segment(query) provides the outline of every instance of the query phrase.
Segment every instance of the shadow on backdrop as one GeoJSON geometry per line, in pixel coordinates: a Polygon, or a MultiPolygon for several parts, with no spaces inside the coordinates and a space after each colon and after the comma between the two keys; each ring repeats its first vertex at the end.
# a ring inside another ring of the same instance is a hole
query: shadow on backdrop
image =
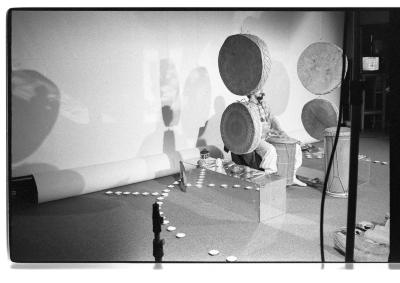
{"type": "Polygon", "coordinates": [[[177,70],[173,62],[169,59],[161,59],[160,62],[160,90],[161,106],[163,110],[163,115],[164,125],[167,127],[174,126],[178,124],[181,110],[180,111],[179,86],[179,80],[177,70]],[[170,112],[165,112],[164,114],[164,109],[170,110],[170,112]]]}
{"type": "Polygon", "coordinates": [[[225,99],[221,96],[217,96],[214,101],[214,115],[207,120],[204,126],[199,128],[198,139],[197,137],[196,147],[202,148],[206,148],[210,152],[210,156],[216,158],[223,158],[224,156],[222,150],[212,144],[222,144],[222,140],[220,136],[220,124],[222,115],[226,107],[225,99]]]}
{"type": "Polygon", "coordinates": [[[272,64],[271,71],[267,80],[263,88],[266,95],[265,99],[270,107],[273,115],[279,115],[283,113],[286,109],[289,101],[290,87],[290,81],[288,73],[285,67],[282,63],[278,61],[272,60],[272,64]]]}
{"type": "Polygon", "coordinates": [[[204,67],[195,67],[189,74],[185,82],[182,94],[183,96],[184,105],[182,113],[182,127],[185,134],[188,139],[194,141],[189,147],[195,147],[198,142],[199,135],[201,136],[207,127],[206,122],[210,111],[211,101],[211,83],[207,69],[204,67]]]}
{"type": "Polygon", "coordinates": [[[38,72],[33,70],[19,70],[11,72],[11,77],[12,82],[11,91],[11,101],[12,105],[11,109],[12,113],[11,118],[12,131],[11,144],[12,162],[13,164],[26,158],[36,151],[50,132],[54,125],[58,115],[60,106],[60,93],[58,87],[50,80],[38,72]]]}

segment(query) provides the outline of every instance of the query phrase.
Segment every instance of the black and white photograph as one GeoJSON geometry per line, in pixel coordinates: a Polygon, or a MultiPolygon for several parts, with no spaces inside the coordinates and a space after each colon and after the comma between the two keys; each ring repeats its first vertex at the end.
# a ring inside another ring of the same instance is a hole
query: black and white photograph
{"type": "Polygon", "coordinates": [[[394,206],[399,205],[399,192],[395,192],[396,148],[392,138],[393,130],[400,126],[395,114],[399,106],[400,60],[400,10],[396,8],[188,8],[33,8],[15,7],[7,11],[7,107],[7,228],[9,260],[14,263],[148,263],[156,264],[203,263],[380,263],[399,262],[398,234],[394,235],[394,206]]]}

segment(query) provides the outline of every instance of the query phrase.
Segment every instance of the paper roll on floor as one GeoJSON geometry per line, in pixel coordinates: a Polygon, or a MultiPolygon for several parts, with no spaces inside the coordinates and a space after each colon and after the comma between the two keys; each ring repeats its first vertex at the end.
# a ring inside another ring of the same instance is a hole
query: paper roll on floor
{"type": "MultiPolygon", "coordinates": [[[[38,202],[40,203],[70,197],[134,183],[148,180],[174,174],[179,172],[179,161],[166,154],[161,154],[145,157],[140,157],[128,160],[77,168],[64,170],[35,173],[33,175],[36,183],[38,194],[38,202]]],[[[176,152],[176,159],[186,160],[200,157],[200,150],[197,148],[182,150],[176,152]]]]}

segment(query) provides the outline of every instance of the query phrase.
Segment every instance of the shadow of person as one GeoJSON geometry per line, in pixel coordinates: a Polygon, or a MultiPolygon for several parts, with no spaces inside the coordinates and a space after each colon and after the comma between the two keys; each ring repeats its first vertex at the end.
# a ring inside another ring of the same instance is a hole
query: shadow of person
{"type": "Polygon", "coordinates": [[[194,147],[202,143],[198,138],[202,136],[207,127],[206,122],[210,111],[211,101],[211,83],[207,69],[204,67],[195,67],[189,74],[185,82],[182,95],[183,96],[184,106],[182,110],[182,128],[189,142],[189,147],[194,147]]]}
{"type": "Polygon", "coordinates": [[[11,151],[13,164],[22,160],[34,153],[39,147],[50,132],[55,123],[59,113],[60,103],[60,93],[58,87],[51,81],[43,75],[36,71],[32,70],[17,70],[11,72],[11,127],[12,131],[11,136],[11,151]]]}
{"type": "Polygon", "coordinates": [[[214,101],[214,115],[206,121],[205,125],[199,128],[198,139],[197,137],[196,147],[205,147],[210,152],[210,156],[216,158],[223,158],[223,154],[222,150],[215,145],[221,145],[223,144],[220,132],[220,128],[221,118],[224,111],[226,107],[225,100],[222,96],[217,96],[214,101]]]}
{"type": "Polygon", "coordinates": [[[280,62],[272,59],[272,64],[270,73],[268,79],[265,84],[263,88],[266,95],[265,99],[271,110],[272,114],[277,116],[283,113],[286,109],[289,102],[290,88],[290,81],[288,73],[285,66],[280,62]]]}

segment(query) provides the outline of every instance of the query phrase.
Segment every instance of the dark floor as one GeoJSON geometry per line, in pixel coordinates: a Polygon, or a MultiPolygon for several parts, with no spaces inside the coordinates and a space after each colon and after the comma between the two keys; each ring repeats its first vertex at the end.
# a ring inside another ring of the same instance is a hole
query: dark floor
{"type": "MultiPolygon", "coordinates": [[[[15,259],[22,261],[152,261],[151,202],[148,198],[108,197],[102,192],[90,194],[42,204],[35,208],[30,208],[14,213],[11,219],[11,253],[15,259]]],[[[205,202],[199,209],[199,199],[178,190],[171,192],[162,209],[169,220],[181,232],[185,232],[187,236],[182,239],[176,239],[173,233],[162,230],[162,237],[166,240],[164,261],[225,261],[225,256],[234,255],[241,261],[320,261],[319,240],[319,223],[321,191],[315,188],[287,187],[286,215],[274,219],[265,224],[254,223],[240,220],[237,214],[220,208],[207,207],[205,202]],[[221,250],[220,256],[211,257],[206,253],[211,249],[221,250]],[[220,213],[209,214],[206,209],[219,209],[220,213]]],[[[389,166],[371,163],[370,181],[360,186],[358,190],[357,221],[367,220],[381,223],[389,209],[389,166]]],[[[327,196],[325,210],[325,257],[327,261],[344,261],[344,257],[333,249],[332,232],[346,224],[347,200],[327,196]]],[[[372,160],[389,161],[389,138],[384,135],[365,132],[360,141],[360,153],[368,156],[372,160]]],[[[118,188],[122,191],[159,191],[174,180],[173,175],[158,179],[118,188]]],[[[322,159],[305,159],[303,165],[315,169],[322,169],[322,159]]]]}

